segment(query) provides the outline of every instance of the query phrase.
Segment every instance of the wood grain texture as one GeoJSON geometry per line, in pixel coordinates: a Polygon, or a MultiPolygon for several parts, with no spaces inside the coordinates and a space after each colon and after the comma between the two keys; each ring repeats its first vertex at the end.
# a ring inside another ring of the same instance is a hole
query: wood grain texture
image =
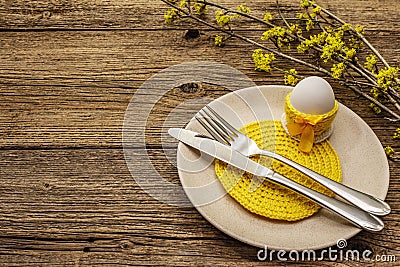
{"type": "MultiPolygon", "coordinates": [[[[125,112],[132,98],[136,93],[135,112],[137,123],[132,125],[132,132],[139,134],[145,129],[144,140],[139,140],[134,148],[139,152],[146,148],[151,165],[143,164],[143,157],[139,157],[134,166],[142,177],[151,177],[154,170],[171,183],[179,185],[179,179],[173,163],[176,143],[165,139],[166,129],[165,122],[172,111],[177,119],[167,123],[181,128],[198,109],[199,103],[188,103],[189,99],[202,98],[213,99],[229,92],[229,88],[204,83],[200,89],[192,91],[179,88],[167,88],[166,92],[154,106],[146,124],[142,124],[143,115],[155,92],[151,90],[136,94],[143,83],[161,70],[180,63],[198,60],[224,63],[241,71],[257,84],[283,84],[279,73],[255,73],[251,59],[252,47],[238,40],[232,40],[222,49],[213,46],[212,36],[216,33],[201,26],[187,23],[168,25],[163,24],[163,15],[168,8],[160,1],[42,0],[36,1],[0,1],[0,265],[5,266],[118,266],[141,265],[192,266],[197,265],[220,266],[269,266],[286,265],[276,259],[272,262],[258,262],[257,256],[258,249],[242,243],[222,233],[205,220],[194,208],[185,208],[163,204],[146,193],[136,182],[127,167],[123,153],[122,132],[125,112]],[[200,29],[201,37],[189,40],[184,38],[186,31],[192,28],[200,29]],[[174,109],[184,103],[183,109],[174,109]]],[[[348,22],[365,24],[368,38],[391,64],[399,66],[400,60],[400,1],[333,1],[323,0],[318,2],[348,22]]],[[[383,219],[387,227],[379,233],[362,232],[348,241],[348,249],[370,249],[375,254],[397,254],[398,262],[374,264],[378,266],[398,266],[400,254],[400,202],[398,198],[400,190],[399,158],[389,161],[391,178],[387,200],[394,211],[383,219]]],[[[400,152],[399,142],[392,139],[393,132],[398,125],[386,121],[371,112],[367,102],[345,88],[335,85],[337,99],[350,108],[365,120],[375,132],[382,143],[391,145],[400,152]]],[[[260,15],[272,6],[264,1],[246,1],[255,13],[260,15]]],[[[359,266],[358,261],[332,262],[326,258],[317,265],[324,266],[359,266]]],[[[249,30],[246,25],[239,25],[242,34],[256,38],[262,32],[249,30]]],[[[295,12],[293,0],[282,0],[283,12],[295,12]]],[[[233,7],[243,1],[225,0],[218,2],[233,7]]],[[[303,261],[296,264],[303,266],[316,266],[314,262],[303,261]]],[[[285,65],[286,61],[278,60],[278,64],[285,65]]]]}

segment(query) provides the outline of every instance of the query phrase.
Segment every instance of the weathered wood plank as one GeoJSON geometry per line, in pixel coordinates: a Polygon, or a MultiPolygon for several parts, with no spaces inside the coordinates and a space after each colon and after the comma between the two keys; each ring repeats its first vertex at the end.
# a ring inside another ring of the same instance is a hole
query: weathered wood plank
{"type": "MultiPolygon", "coordinates": [[[[76,257],[82,260],[81,264],[96,264],[96,257],[101,257],[106,262],[120,257],[120,264],[140,264],[161,262],[175,264],[181,260],[185,262],[211,260],[216,263],[257,263],[257,249],[230,238],[212,226],[194,209],[166,205],[154,199],[143,191],[129,174],[120,149],[61,149],[59,150],[13,150],[3,151],[0,162],[0,226],[2,230],[0,237],[0,262],[13,263],[11,256],[17,257],[21,262],[38,260],[38,264],[54,261],[68,263],[68,257],[76,257]]],[[[363,232],[348,241],[350,249],[369,249],[375,253],[398,253],[400,244],[398,238],[399,204],[396,197],[399,184],[394,183],[389,191],[388,200],[394,212],[385,218],[386,227],[381,233],[371,233],[363,232]]],[[[168,165],[163,152],[158,150],[150,152],[154,164],[158,166],[168,165]]],[[[158,170],[163,177],[177,181],[176,169],[171,165],[158,170]]],[[[140,166],[141,162],[137,161],[137,167],[144,176],[151,174],[151,166],[140,166]]]]}
{"type": "MultiPolygon", "coordinates": [[[[0,266],[44,266],[142,265],[191,266],[206,265],[215,266],[248,265],[275,266],[283,262],[258,262],[257,249],[230,238],[209,224],[195,209],[172,206],[159,202],[140,188],[129,172],[125,162],[122,147],[122,130],[124,115],[129,102],[142,83],[161,70],[179,63],[196,60],[215,61],[237,68],[258,84],[282,84],[282,76],[276,73],[269,74],[254,72],[251,57],[252,47],[234,39],[222,49],[213,46],[212,38],[215,33],[197,25],[187,23],[168,25],[163,24],[163,15],[167,8],[161,1],[116,1],[100,0],[84,1],[42,0],[36,1],[0,1],[0,229],[0,266]],[[186,40],[184,36],[188,28],[201,28],[201,38],[186,40]]],[[[318,2],[348,22],[366,25],[368,38],[391,64],[400,65],[399,38],[400,4],[397,0],[379,1],[352,1],[351,5],[345,0],[330,1],[324,0],[318,2]]],[[[200,96],[215,98],[230,90],[213,85],[205,85],[202,91],[191,93],[172,88],[154,107],[147,125],[133,125],[136,132],[147,126],[145,140],[149,157],[157,172],[168,181],[179,185],[176,168],[167,161],[167,157],[174,158],[174,143],[167,143],[166,150],[161,151],[161,134],[165,132],[164,122],[167,114],[183,101],[200,96]]],[[[348,241],[348,249],[370,249],[375,254],[398,254],[400,250],[399,235],[399,210],[400,172],[398,161],[389,161],[391,178],[387,200],[394,211],[384,218],[386,226],[383,232],[374,234],[363,232],[348,241]]],[[[399,144],[391,138],[396,125],[383,120],[369,111],[368,103],[342,87],[335,87],[337,99],[356,112],[371,126],[383,143],[392,145],[399,151],[399,144]]],[[[198,104],[187,105],[183,113],[176,112],[176,126],[182,126],[198,108],[198,104]]],[[[261,16],[274,2],[248,1],[254,13],[261,16]]],[[[136,174],[151,178],[153,169],[138,156],[136,174]]],[[[149,89],[137,103],[137,116],[143,114],[149,98],[155,94],[149,89]]],[[[360,266],[358,262],[332,262],[325,258],[319,266],[360,266]]],[[[238,24],[242,34],[257,39],[262,31],[254,31],[244,24],[238,24]]],[[[283,12],[294,14],[296,3],[291,0],[281,0],[283,12]]],[[[235,0],[217,1],[233,8],[243,1],[235,0]]],[[[149,179],[149,186],[160,193],[162,189],[149,179]]],[[[298,262],[303,266],[315,266],[314,262],[298,262]]],[[[397,266],[397,262],[382,264],[382,266],[397,266]]],[[[284,66],[288,63],[278,59],[278,64],[284,66]]],[[[138,142],[137,151],[145,147],[138,142]]]]}
{"type": "MultiPolygon", "coordinates": [[[[4,49],[0,51],[0,58],[2,63],[0,67],[0,136],[0,147],[121,147],[121,133],[125,111],[131,98],[143,82],[162,69],[184,62],[198,60],[221,62],[236,68],[244,73],[258,84],[282,84],[282,76],[278,73],[267,74],[254,72],[251,57],[252,46],[239,42],[234,42],[221,49],[215,47],[210,43],[211,32],[205,32],[203,36],[197,40],[186,41],[183,37],[183,31],[154,31],[150,32],[135,31],[131,32],[83,32],[3,33],[2,41],[4,49]],[[238,49],[245,52],[243,56],[235,56],[238,49]],[[174,40],[171,44],[168,39],[174,40]]],[[[352,109],[363,118],[377,133],[382,142],[393,143],[392,137],[396,124],[385,123],[371,112],[368,103],[344,88],[337,86],[335,89],[338,100],[352,109]]],[[[192,96],[183,97],[182,91],[176,90],[168,94],[171,102],[169,107],[157,104],[162,111],[168,113],[180,102],[192,96]]],[[[388,51],[395,50],[399,34],[392,34],[384,36],[388,41],[383,45],[388,51]]],[[[203,95],[212,99],[218,97],[223,89],[209,87],[203,95]]],[[[383,54],[393,61],[398,60],[400,54],[392,53],[383,54]]],[[[154,127],[160,127],[163,122],[159,116],[154,116],[154,127]]],[[[137,103],[138,117],[143,111],[143,103],[137,103]]],[[[195,113],[199,107],[193,104],[190,112],[195,113]]],[[[279,59],[277,64],[288,64],[279,59]]],[[[149,90],[145,93],[150,95],[155,93],[149,90]]],[[[141,102],[146,102],[143,95],[141,102]]]]}
{"type": "MultiPolygon", "coordinates": [[[[0,29],[38,29],[42,30],[51,29],[86,29],[90,28],[107,29],[159,29],[169,27],[163,23],[163,15],[169,7],[160,1],[151,2],[142,0],[136,1],[131,0],[127,1],[123,0],[113,1],[107,0],[75,1],[53,0],[25,1],[19,0],[15,1],[5,0],[0,3],[0,29]]],[[[397,0],[375,1],[365,1],[357,0],[351,2],[351,9],[347,0],[328,1],[322,0],[317,3],[333,12],[346,21],[356,24],[360,23],[367,26],[372,30],[383,30],[396,31],[400,15],[397,11],[399,4],[397,0]]],[[[275,1],[267,2],[259,0],[246,1],[253,14],[262,17],[265,11],[275,9],[275,1]]],[[[297,1],[285,0],[279,0],[283,13],[287,12],[295,16],[299,10],[297,1]]],[[[225,0],[216,2],[234,9],[244,1],[238,0],[225,0]]]]}

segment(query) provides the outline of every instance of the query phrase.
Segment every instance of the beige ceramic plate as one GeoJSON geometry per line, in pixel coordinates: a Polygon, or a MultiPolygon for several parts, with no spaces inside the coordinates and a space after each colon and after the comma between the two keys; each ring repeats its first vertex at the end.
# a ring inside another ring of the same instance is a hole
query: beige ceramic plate
{"type": "MultiPolygon", "coordinates": [[[[177,163],[181,182],[189,198],[203,216],[216,227],[227,234],[246,243],[259,247],[289,250],[321,249],[336,244],[339,239],[348,239],[361,231],[338,216],[324,209],[312,216],[303,220],[295,222],[288,222],[268,219],[251,213],[245,209],[226,193],[216,177],[214,170],[214,165],[208,157],[200,156],[199,152],[179,142],[177,163]],[[193,160],[193,164],[186,164],[193,160]]],[[[344,184],[380,198],[384,199],[388,190],[389,178],[389,169],[386,157],[378,138],[365,122],[348,108],[340,104],[338,113],[333,125],[334,130],[329,140],[339,156],[342,167],[344,184]]],[[[237,127],[255,120],[255,113],[258,119],[271,119],[280,120],[283,112],[285,95],[293,89],[285,86],[261,86],[239,90],[225,95],[209,104],[216,107],[222,103],[233,110],[227,113],[226,109],[218,109],[228,121],[239,122],[233,126],[237,127]],[[244,99],[251,101],[251,108],[246,105],[244,99]]],[[[194,119],[187,125],[187,129],[205,133],[194,119]]]]}

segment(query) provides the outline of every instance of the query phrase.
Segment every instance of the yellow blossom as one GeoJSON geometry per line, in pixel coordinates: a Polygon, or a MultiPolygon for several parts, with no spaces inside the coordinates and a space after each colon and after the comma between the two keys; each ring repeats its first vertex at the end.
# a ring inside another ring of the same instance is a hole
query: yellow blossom
{"type": "Polygon", "coordinates": [[[262,51],[262,49],[256,49],[255,51],[254,49],[252,56],[255,66],[255,70],[263,71],[267,72],[271,71],[271,67],[270,65],[273,60],[275,60],[275,57],[273,53],[264,54],[262,51]]]}
{"type": "Polygon", "coordinates": [[[381,93],[377,88],[374,88],[370,90],[370,92],[374,99],[378,99],[380,97],[381,93]]]}
{"type": "Polygon", "coordinates": [[[395,152],[395,150],[390,146],[386,146],[384,149],[385,152],[388,157],[390,157],[394,156],[395,152]]]}
{"type": "Polygon", "coordinates": [[[164,18],[166,23],[170,23],[174,21],[178,16],[178,10],[174,8],[173,8],[169,10],[168,10],[166,14],[164,14],[164,18]]]}
{"type": "Polygon", "coordinates": [[[364,33],[364,26],[360,25],[356,25],[354,29],[356,32],[363,35],[364,33]]]}
{"type": "Polygon", "coordinates": [[[314,0],[301,0],[300,3],[300,7],[302,7],[306,9],[316,3],[315,2],[314,0]]]}
{"type": "Polygon", "coordinates": [[[188,0],[181,0],[179,4],[179,8],[184,8],[188,6],[188,0]]]}
{"type": "Polygon", "coordinates": [[[371,105],[369,105],[376,114],[380,114],[381,113],[381,109],[379,107],[372,103],[369,104],[371,105]]]}
{"type": "Polygon", "coordinates": [[[375,66],[376,66],[377,62],[376,56],[372,54],[370,54],[370,55],[366,57],[366,63],[365,61],[364,66],[367,70],[372,71],[373,71],[375,66]]]}
{"type": "Polygon", "coordinates": [[[378,72],[377,77],[378,81],[377,79],[378,86],[384,90],[387,90],[394,82],[395,84],[395,80],[397,77],[398,72],[400,69],[396,67],[390,67],[386,68],[383,68],[378,72]]]}
{"type": "Polygon", "coordinates": [[[324,28],[327,33],[329,33],[333,32],[333,31],[332,27],[328,25],[329,26],[325,26],[324,28]]]}
{"type": "Polygon", "coordinates": [[[297,49],[299,53],[303,53],[307,52],[310,48],[316,45],[320,45],[324,44],[327,36],[327,34],[326,32],[322,32],[317,35],[312,35],[307,39],[303,41],[298,45],[297,49]]]}
{"type": "Polygon", "coordinates": [[[243,13],[247,13],[246,14],[250,13],[250,8],[246,5],[248,4],[244,3],[240,5],[237,7],[237,9],[238,11],[243,13]]]}
{"type": "Polygon", "coordinates": [[[224,26],[232,20],[235,17],[224,13],[222,10],[217,10],[216,13],[216,22],[222,27],[224,26]]]}
{"type": "Polygon", "coordinates": [[[352,48],[351,49],[347,49],[345,57],[348,60],[357,60],[356,55],[357,54],[356,49],[352,48]]]}
{"type": "Polygon", "coordinates": [[[320,57],[326,62],[332,58],[335,53],[341,51],[344,45],[344,43],[341,38],[341,34],[337,32],[333,33],[329,33],[327,36],[325,40],[326,44],[324,45],[322,49],[323,51],[320,57]]]}
{"type": "Polygon", "coordinates": [[[193,10],[197,13],[195,14],[201,15],[205,15],[207,13],[208,9],[208,5],[201,3],[194,3],[193,6],[193,10]]]}
{"type": "Polygon", "coordinates": [[[268,40],[274,37],[284,37],[286,31],[285,30],[285,29],[279,26],[276,26],[264,32],[261,37],[262,40],[268,40]]]}
{"type": "Polygon", "coordinates": [[[214,42],[216,46],[221,47],[225,45],[223,36],[221,36],[217,34],[215,37],[214,42]]]}
{"type": "Polygon", "coordinates": [[[261,37],[261,40],[270,40],[272,41],[280,48],[284,46],[287,46],[289,49],[289,44],[292,39],[287,36],[286,35],[286,30],[283,28],[279,26],[276,26],[264,32],[261,37]]]}
{"type": "Polygon", "coordinates": [[[393,138],[396,139],[400,139],[400,128],[397,128],[395,133],[394,134],[393,138]]]}
{"type": "Polygon", "coordinates": [[[353,48],[357,50],[359,50],[364,44],[362,40],[357,37],[353,35],[349,38],[348,43],[349,41],[349,47],[353,48]]]}
{"type": "Polygon", "coordinates": [[[306,22],[306,30],[309,31],[314,28],[314,21],[312,19],[308,19],[306,22]]]}
{"type": "Polygon", "coordinates": [[[284,78],[284,83],[288,85],[292,85],[293,86],[297,84],[298,80],[297,75],[297,71],[294,69],[290,69],[289,71],[285,73],[284,78]]]}
{"type": "Polygon", "coordinates": [[[344,30],[340,28],[334,32],[334,37],[339,40],[342,40],[344,35],[344,30]]]}
{"type": "Polygon", "coordinates": [[[298,13],[296,17],[299,19],[308,19],[309,18],[308,14],[300,13],[298,13]]]}
{"type": "Polygon", "coordinates": [[[332,73],[332,77],[335,79],[340,79],[343,75],[343,73],[346,67],[344,63],[345,62],[339,62],[341,63],[333,64],[333,67],[331,69],[332,73]]]}
{"type": "Polygon", "coordinates": [[[313,14],[314,13],[318,15],[320,14],[322,10],[320,6],[316,6],[313,10],[313,14]]]}
{"type": "Polygon", "coordinates": [[[273,17],[271,13],[267,12],[267,14],[266,12],[263,19],[265,20],[263,21],[270,22],[273,18],[273,17]]]}
{"type": "Polygon", "coordinates": [[[341,30],[346,31],[350,31],[352,26],[351,24],[347,23],[343,24],[340,28],[341,30]]]}
{"type": "Polygon", "coordinates": [[[313,20],[316,16],[316,14],[314,13],[298,13],[297,18],[301,20],[306,20],[306,30],[309,31],[314,28],[314,20],[313,20]]]}
{"type": "Polygon", "coordinates": [[[290,33],[295,35],[298,34],[296,35],[300,35],[302,34],[302,30],[298,24],[290,24],[288,30],[290,33]]]}

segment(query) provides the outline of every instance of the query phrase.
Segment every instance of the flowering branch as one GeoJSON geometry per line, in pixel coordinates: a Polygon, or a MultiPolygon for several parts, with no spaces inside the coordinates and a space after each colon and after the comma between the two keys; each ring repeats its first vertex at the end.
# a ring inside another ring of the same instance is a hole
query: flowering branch
{"type": "MultiPolygon", "coordinates": [[[[368,46],[368,47],[379,59],[384,65],[386,68],[390,68],[389,64],[387,62],[383,57],[369,42],[359,31],[355,31],[354,29],[351,29],[364,44],[368,46]]],[[[378,85],[376,81],[371,78],[376,76],[374,73],[370,72],[366,69],[361,70],[363,71],[358,71],[358,72],[369,80],[376,86],[378,85]]],[[[321,7],[321,11],[329,16],[343,25],[347,24],[342,20],[327,10],[321,7]]],[[[392,104],[394,104],[397,109],[400,110],[400,104],[388,93],[384,90],[382,91],[392,104]]],[[[398,93],[391,87],[389,88],[388,88],[393,95],[399,99],[400,99],[400,97],[398,93]]],[[[396,83],[399,83],[399,79],[395,78],[396,83]]],[[[314,3],[313,5],[314,7],[318,7],[318,5],[314,3]]],[[[357,65],[361,67],[358,63],[357,65]]]]}
{"type": "Polygon", "coordinates": [[[326,78],[337,80],[341,84],[368,100],[372,109],[377,113],[384,111],[390,115],[389,121],[396,122],[400,121],[400,97],[399,93],[400,85],[398,78],[399,67],[391,67],[378,51],[372,46],[364,36],[364,30],[362,26],[353,26],[345,22],[324,8],[318,5],[312,0],[300,0],[300,5],[302,12],[295,17],[285,17],[280,10],[278,0],[276,0],[277,19],[267,11],[262,19],[250,14],[250,8],[245,4],[241,4],[235,10],[207,0],[160,0],[172,8],[164,15],[166,23],[171,23],[176,19],[188,18],[220,32],[215,37],[215,45],[223,47],[228,39],[236,38],[255,46],[252,58],[254,62],[255,70],[269,72],[273,70],[283,73],[285,84],[295,85],[302,76],[294,69],[285,70],[274,66],[274,60],[278,57],[286,59],[316,71],[326,78]],[[259,24],[266,28],[258,41],[233,31],[234,22],[240,19],[245,19],[259,24]],[[207,15],[208,7],[216,9],[214,21],[210,21],[207,15]],[[359,58],[363,46],[369,50],[369,54],[362,62],[359,58]],[[297,54],[287,53],[292,47],[296,48],[297,54]],[[304,54],[310,54],[313,56],[305,59],[304,54]]]}
{"type": "MultiPolygon", "coordinates": [[[[242,40],[254,45],[260,48],[275,54],[283,58],[288,59],[295,62],[313,69],[326,75],[330,76],[330,72],[324,69],[304,61],[290,56],[271,48],[261,44],[253,40],[242,35],[236,33],[229,29],[220,28],[198,17],[183,9],[178,6],[174,5],[173,2],[166,0],[160,0],[173,7],[182,14],[211,28],[227,34],[232,37],[235,37],[242,40]]],[[[235,13],[241,15],[246,13],[230,10],[225,8],[223,9],[231,13],[235,13]]],[[[221,6],[205,1],[198,1],[198,2],[214,6],[221,7],[221,6]]],[[[253,18],[252,16],[246,15],[246,17],[253,18]]]]}
{"type": "MultiPolygon", "coordinates": [[[[364,35],[359,32],[355,31],[354,32],[358,38],[360,38],[369,48],[381,61],[387,68],[390,67],[388,63],[386,61],[381,55],[369,42],[364,36],[364,35]]],[[[321,7],[321,11],[326,14],[330,17],[337,21],[343,25],[346,24],[345,22],[327,10],[325,8],[321,7]]],[[[317,4],[313,3],[313,6],[315,7],[319,6],[317,4]]]]}

